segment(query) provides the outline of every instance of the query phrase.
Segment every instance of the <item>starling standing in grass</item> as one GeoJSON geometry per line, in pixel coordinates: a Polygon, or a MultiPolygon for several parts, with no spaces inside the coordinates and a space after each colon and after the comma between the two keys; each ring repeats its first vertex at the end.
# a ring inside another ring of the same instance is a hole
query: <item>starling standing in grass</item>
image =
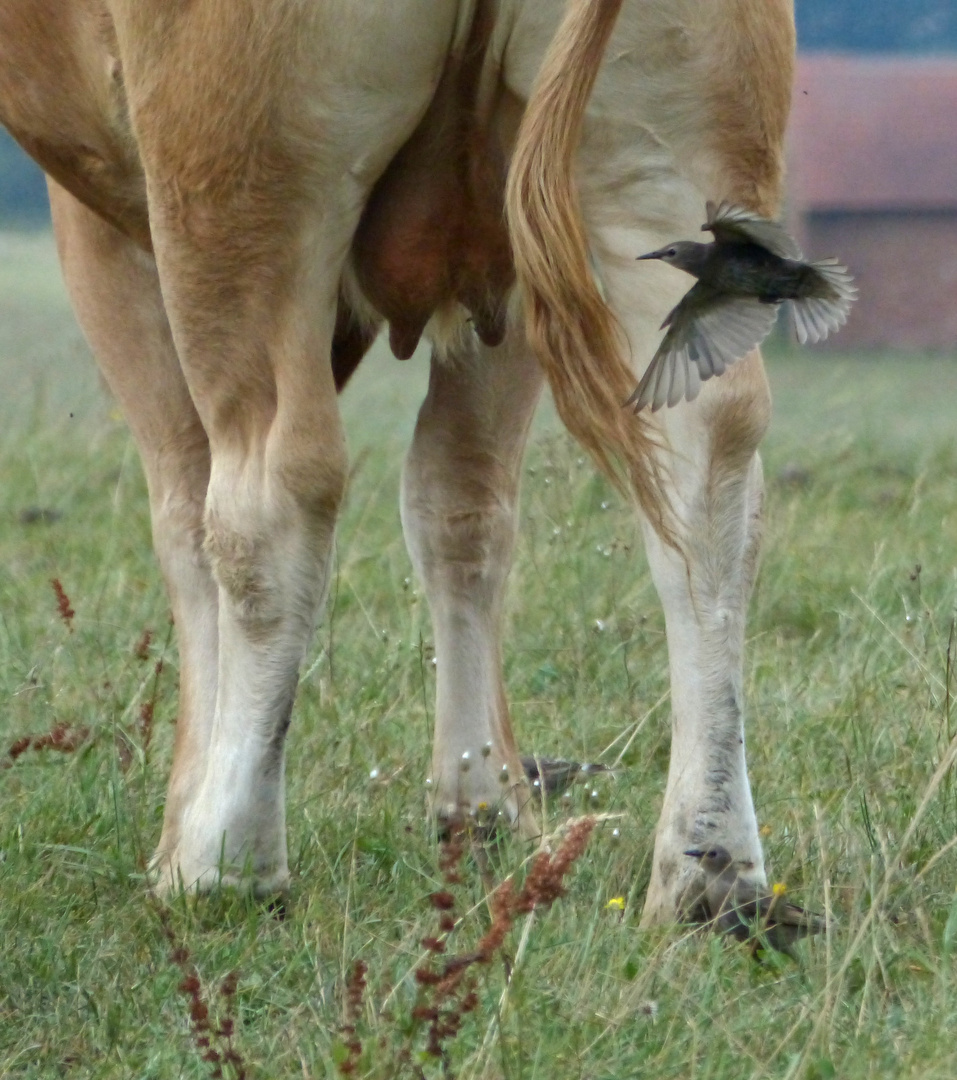
{"type": "Polygon", "coordinates": [[[578,779],[589,780],[600,773],[614,775],[614,771],[607,766],[597,763],[582,763],[559,759],[544,758],[535,755],[521,757],[521,762],[526,776],[536,789],[542,790],[549,795],[561,794],[578,779]]]}
{"type": "Polygon", "coordinates": [[[684,853],[699,860],[702,870],[707,878],[702,898],[710,918],[718,929],[744,941],[758,934],[763,935],[774,949],[787,953],[796,939],[826,930],[826,922],[822,916],[809,912],[787,901],[782,887],[776,887],[769,895],[762,892],[759,886],[742,878],[740,872],[752,867],[735,861],[724,847],[716,846],[706,851],[690,850],[684,853]]]}
{"type": "Polygon", "coordinates": [[[782,302],[789,304],[799,342],[818,342],[844,324],[857,291],[846,268],[833,259],[807,264],[793,238],[778,224],[730,203],[708,203],[704,230],[714,233],[713,244],[679,241],[642,256],[639,260],[659,260],[693,275],[697,281],[661,324],[667,331],[643,378],[628,402],[636,412],[650,404],[653,410],[697,397],[701,382],[724,372],[725,368],[762,342],[770,331],[782,302]]]}

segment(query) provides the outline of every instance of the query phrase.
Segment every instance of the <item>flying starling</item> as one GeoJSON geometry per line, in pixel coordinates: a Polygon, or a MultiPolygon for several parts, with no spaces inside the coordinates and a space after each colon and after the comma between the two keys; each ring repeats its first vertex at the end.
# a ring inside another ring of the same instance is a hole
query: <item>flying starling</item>
{"type": "Polygon", "coordinates": [[[800,343],[821,341],[844,324],[857,291],[846,268],[833,259],[807,263],[793,238],[778,223],[731,204],[707,202],[707,221],[701,228],[714,234],[713,244],[679,241],[637,258],[641,260],[661,260],[699,279],[662,322],[667,332],[637,388],[626,404],[638,411],[650,404],[653,410],[697,397],[701,382],[719,374],[763,341],[773,326],[779,307],[787,301],[800,343]]]}
{"type": "Polygon", "coordinates": [[[744,941],[758,934],[763,935],[774,949],[787,953],[796,939],[826,930],[826,922],[822,916],[809,912],[787,901],[783,893],[776,890],[770,895],[764,894],[758,886],[744,879],[739,874],[751,864],[736,863],[725,848],[716,846],[706,851],[690,850],[684,854],[698,859],[707,880],[702,897],[710,918],[718,929],[744,941]]]}

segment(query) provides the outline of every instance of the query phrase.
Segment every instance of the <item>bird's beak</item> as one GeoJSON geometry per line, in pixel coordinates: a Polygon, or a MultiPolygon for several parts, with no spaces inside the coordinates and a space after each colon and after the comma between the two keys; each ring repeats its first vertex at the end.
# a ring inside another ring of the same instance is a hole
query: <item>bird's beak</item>
{"type": "Polygon", "coordinates": [[[660,249],[655,251],[636,257],[636,261],[653,260],[661,258],[662,253],[664,249],[660,249]]]}
{"type": "Polygon", "coordinates": [[[684,852],[684,854],[691,857],[699,859],[703,858],[706,852],[699,850],[688,850],[684,852]]]}

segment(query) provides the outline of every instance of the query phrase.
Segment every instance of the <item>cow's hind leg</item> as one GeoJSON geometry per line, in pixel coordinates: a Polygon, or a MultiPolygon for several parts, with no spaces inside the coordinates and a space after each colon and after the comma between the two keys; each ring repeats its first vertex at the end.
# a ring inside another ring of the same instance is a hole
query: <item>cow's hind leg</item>
{"type": "Polygon", "coordinates": [[[757,446],[770,418],[770,399],[760,356],[756,351],[706,388],[698,402],[669,410],[663,418],[675,453],[670,464],[684,557],[664,545],[650,529],[646,529],[648,557],[665,613],[671,675],[673,729],[667,788],[656,837],[653,870],[644,913],[645,921],[667,920],[688,909],[688,898],[696,894],[698,867],[684,851],[721,843],[750,871],[754,881],[764,882],[763,858],[746,766],[742,674],[746,613],[757,567],[762,523],[763,477],[757,446]]]}
{"type": "Polygon", "coordinates": [[[434,631],[437,667],[436,716],[431,781],[432,805],[440,823],[502,811],[528,833],[535,828],[510,723],[502,676],[500,641],[503,602],[516,534],[520,466],[529,425],[543,380],[518,331],[512,329],[501,348],[489,349],[473,341],[445,359],[433,359],[428,393],[421,410],[403,478],[402,517],[408,550],[428,596],[434,631]]]}
{"type": "Polygon", "coordinates": [[[185,382],[167,322],[154,258],[52,181],[49,186],[53,221],[65,278],[74,310],[107,382],[120,405],[138,445],[149,489],[154,545],[164,577],[176,626],[180,659],[180,691],[174,758],[156,863],[161,869],[180,842],[183,811],[203,777],[216,692],[217,646],[217,591],[203,547],[203,508],[209,476],[209,444],[185,382]]]}
{"type": "MultiPolygon", "coordinates": [[[[651,879],[643,915],[645,922],[666,921],[694,912],[701,885],[699,863],[684,852],[719,845],[727,848],[754,882],[764,882],[763,856],[746,766],[743,687],[743,665],[746,612],[757,567],[760,543],[763,483],[758,447],[770,421],[770,394],[759,351],[755,350],[718,377],[704,383],[697,400],[655,413],[664,446],[661,461],[673,512],[673,526],[679,550],[664,543],[645,519],[643,525],[650,568],[664,610],[670,670],[672,721],[671,753],[663,808],[657,829],[651,879]]],[[[653,248],[660,231],[604,232],[600,236],[606,287],[635,358],[649,358],[659,342],[661,313],[677,300],[684,283],[668,270],[649,270],[632,255],[653,248]]],[[[664,235],[694,235],[696,216],[685,220],[676,216],[664,235]]],[[[697,199],[688,200],[694,215],[697,199]]]]}

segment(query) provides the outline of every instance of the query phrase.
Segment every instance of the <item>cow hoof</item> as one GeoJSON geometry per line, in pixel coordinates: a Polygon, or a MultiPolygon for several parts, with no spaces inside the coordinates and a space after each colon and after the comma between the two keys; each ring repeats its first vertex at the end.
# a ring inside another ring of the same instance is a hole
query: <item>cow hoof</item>
{"type": "Polygon", "coordinates": [[[469,804],[436,798],[432,802],[432,814],[439,840],[446,840],[456,833],[466,832],[478,839],[489,839],[506,831],[525,839],[535,839],[541,835],[541,830],[535,811],[537,801],[523,779],[520,783],[512,786],[495,800],[479,800],[469,804]]]}
{"type": "Polygon", "coordinates": [[[533,810],[533,799],[523,784],[519,792],[523,802],[519,805],[517,799],[500,800],[496,803],[480,802],[475,807],[463,807],[450,803],[441,807],[437,806],[432,810],[439,841],[446,841],[456,834],[463,832],[480,841],[490,840],[506,832],[519,835],[523,839],[534,839],[540,836],[541,830],[533,810]]]}
{"type": "Polygon", "coordinates": [[[162,899],[182,893],[207,894],[223,889],[246,893],[260,900],[275,900],[283,897],[289,887],[290,879],[288,869],[278,868],[270,871],[248,867],[240,869],[218,866],[199,869],[185,861],[157,851],[148,868],[148,882],[153,894],[162,899]]]}
{"type": "Polygon", "coordinates": [[[675,860],[665,859],[656,862],[644,904],[640,924],[642,928],[679,923],[704,921],[707,917],[706,909],[701,905],[706,879],[697,864],[690,859],[675,860]]]}

